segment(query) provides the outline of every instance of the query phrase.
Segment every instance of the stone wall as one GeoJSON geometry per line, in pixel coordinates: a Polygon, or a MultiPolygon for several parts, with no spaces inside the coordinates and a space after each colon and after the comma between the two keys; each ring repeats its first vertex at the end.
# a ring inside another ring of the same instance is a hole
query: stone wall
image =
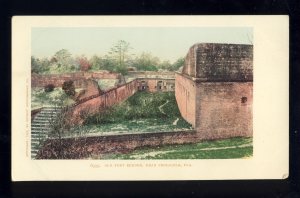
{"type": "Polygon", "coordinates": [[[253,84],[252,82],[204,82],[200,83],[197,83],[196,99],[196,129],[199,134],[200,135],[208,139],[226,138],[240,136],[245,136],[249,137],[252,136],[252,130],[253,126],[252,121],[252,102],[253,94],[252,90],[253,84]]]}
{"type": "Polygon", "coordinates": [[[43,74],[45,75],[37,74],[32,74],[31,77],[31,87],[43,87],[49,84],[53,84],[56,87],[61,87],[64,82],[69,80],[76,81],[80,82],[81,80],[92,79],[117,79],[121,78],[121,75],[117,73],[105,72],[73,72],[75,73],[55,74],[43,74]]]}
{"type": "Polygon", "coordinates": [[[175,79],[175,95],[178,107],[181,113],[181,116],[194,127],[196,126],[195,120],[196,106],[196,91],[195,82],[181,74],[177,73],[176,72],[175,79]]]}
{"type": "MultiPolygon", "coordinates": [[[[140,147],[148,146],[149,147],[154,147],[164,145],[178,144],[191,143],[199,142],[201,140],[194,131],[185,131],[181,132],[169,132],[149,133],[131,134],[121,135],[101,136],[87,137],[65,138],[62,139],[62,144],[64,147],[65,159],[78,159],[87,158],[91,156],[100,156],[105,153],[126,153],[140,147]]],[[[53,159],[57,158],[56,154],[58,153],[59,143],[59,139],[47,139],[44,145],[37,155],[37,159],[53,159]]]]}

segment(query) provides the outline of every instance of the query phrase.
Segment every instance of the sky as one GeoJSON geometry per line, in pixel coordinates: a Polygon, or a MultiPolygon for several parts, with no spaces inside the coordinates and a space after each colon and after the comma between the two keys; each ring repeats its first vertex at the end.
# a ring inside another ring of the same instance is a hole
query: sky
{"type": "Polygon", "coordinates": [[[185,57],[190,47],[196,43],[221,43],[244,44],[251,44],[253,36],[251,27],[166,27],[88,27],[68,28],[60,27],[58,28],[32,28],[31,41],[31,54],[36,57],[51,57],[58,51],[62,49],[67,49],[72,55],[76,56],[85,55],[90,58],[93,55],[98,55],[103,56],[108,53],[113,45],[119,40],[124,40],[129,43],[132,48],[131,53],[138,55],[143,52],[147,52],[158,57],[162,60],[169,60],[171,63],[182,57],[185,57]]]}

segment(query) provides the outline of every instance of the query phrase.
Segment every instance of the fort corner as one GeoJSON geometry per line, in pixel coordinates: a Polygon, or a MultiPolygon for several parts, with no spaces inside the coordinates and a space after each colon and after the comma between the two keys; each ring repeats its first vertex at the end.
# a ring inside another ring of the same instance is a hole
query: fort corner
{"type": "Polygon", "coordinates": [[[214,139],[234,137],[251,137],[253,132],[252,115],[253,85],[253,45],[234,44],[200,43],[192,46],[187,53],[182,71],[175,74],[175,95],[180,112],[183,118],[191,124],[197,132],[197,136],[201,139],[214,139]]]}

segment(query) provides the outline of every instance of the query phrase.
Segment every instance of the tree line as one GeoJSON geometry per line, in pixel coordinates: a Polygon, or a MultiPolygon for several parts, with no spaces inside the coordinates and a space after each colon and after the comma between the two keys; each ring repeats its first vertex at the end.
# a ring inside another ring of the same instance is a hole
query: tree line
{"type": "Polygon", "coordinates": [[[153,56],[151,53],[143,52],[139,55],[135,55],[130,52],[132,48],[129,43],[123,40],[119,40],[110,50],[107,54],[103,56],[99,56],[95,55],[90,58],[88,58],[84,55],[74,57],[68,50],[62,49],[56,52],[52,57],[48,58],[38,58],[31,55],[31,72],[34,73],[44,74],[57,73],[61,73],[81,71],[89,71],[106,70],[121,73],[125,75],[129,70],[134,68],[139,71],[157,71],[162,70],[175,71],[179,69],[184,63],[184,58],[180,58],[173,63],[172,64],[168,61],[162,61],[157,57],[153,56]]]}

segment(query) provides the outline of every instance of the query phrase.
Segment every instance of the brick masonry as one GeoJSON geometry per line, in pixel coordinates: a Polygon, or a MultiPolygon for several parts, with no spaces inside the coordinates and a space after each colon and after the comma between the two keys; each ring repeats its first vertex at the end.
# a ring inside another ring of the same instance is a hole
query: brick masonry
{"type": "Polygon", "coordinates": [[[78,81],[78,83],[77,88],[81,86],[79,83],[83,81],[81,80],[92,79],[119,79],[121,78],[121,74],[117,73],[108,72],[104,71],[106,72],[78,72],[62,74],[47,74],[43,75],[39,74],[32,74],[31,77],[31,87],[43,87],[49,84],[52,84],[56,87],[61,87],[64,82],[70,80],[74,81],[78,81]]]}
{"type": "Polygon", "coordinates": [[[138,85],[138,90],[143,91],[143,90],[151,92],[159,92],[174,91],[175,89],[175,79],[157,78],[139,78],[137,79],[138,85]]]}
{"type": "Polygon", "coordinates": [[[204,43],[199,43],[201,44],[196,44],[191,47],[185,59],[185,62],[182,73],[195,78],[199,78],[199,80],[212,81],[236,81],[234,82],[243,81],[253,81],[253,45],[228,44],[204,43]]]}
{"type": "MultiPolygon", "coordinates": [[[[195,132],[196,131],[184,131],[182,132],[170,132],[154,133],[132,134],[121,135],[101,136],[87,137],[65,138],[62,139],[62,144],[64,147],[64,159],[78,159],[87,158],[91,156],[100,156],[105,153],[126,153],[131,151],[137,148],[146,146],[151,147],[155,147],[163,145],[178,144],[200,142],[199,138],[195,132]]],[[[36,159],[55,159],[58,152],[59,144],[59,139],[48,139],[44,144],[44,145],[37,155],[36,159]]]]}
{"type": "MultiPolygon", "coordinates": [[[[253,66],[253,47],[249,45],[219,44],[196,44],[191,47],[186,57],[182,73],[175,73],[175,94],[178,106],[181,113],[182,117],[192,124],[195,129],[195,132],[173,132],[108,136],[65,138],[63,139],[64,151],[67,155],[66,158],[84,158],[93,155],[110,152],[119,152],[124,153],[139,147],[146,146],[157,146],[167,144],[177,144],[198,142],[202,140],[211,139],[218,139],[231,137],[252,136],[252,120],[253,76],[252,72],[253,66]]],[[[95,113],[106,107],[111,106],[125,100],[139,90],[145,85],[148,90],[153,92],[157,90],[159,78],[158,73],[152,72],[130,72],[138,76],[135,80],[112,89],[83,99],[71,107],[74,121],[80,124],[80,112],[85,111],[90,111],[90,113],[95,113]]],[[[67,79],[81,79],[94,78],[95,75],[84,73],[82,74],[75,74],[72,77],[63,75],[58,78],[53,76],[48,79],[41,82],[34,75],[32,81],[33,85],[42,85],[51,82],[55,82],[57,86],[67,79]]],[[[52,155],[57,152],[54,145],[60,142],[56,139],[48,139],[37,157],[43,159],[56,158],[52,155]]],[[[170,73],[162,78],[162,87],[173,82],[174,84],[174,74],[170,73]]],[[[114,74],[107,74],[106,78],[119,78],[114,74]]],[[[101,73],[97,77],[101,78],[101,73]]]]}
{"type": "Polygon", "coordinates": [[[183,118],[191,124],[195,129],[196,125],[196,121],[195,117],[196,113],[196,101],[195,103],[196,97],[196,91],[195,82],[188,78],[185,78],[184,76],[176,74],[175,81],[175,95],[178,107],[180,111],[183,118]]]}
{"type": "Polygon", "coordinates": [[[76,96],[76,100],[81,100],[90,96],[96,95],[101,93],[101,91],[97,82],[97,81],[90,79],[86,79],[88,80],[80,80],[80,85],[77,85],[78,81],[74,81],[75,87],[79,87],[82,88],[81,92],[78,93],[78,96],[76,96]]]}
{"type": "Polygon", "coordinates": [[[158,72],[154,71],[129,71],[128,73],[128,77],[135,78],[169,78],[174,79],[175,77],[175,72],[165,71],[158,72]]]}
{"type": "Polygon", "coordinates": [[[252,136],[252,100],[253,96],[252,89],[252,82],[203,82],[197,83],[196,102],[196,129],[199,134],[207,139],[215,139],[242,136],[252,136]]]}
{"type": "Polygon", "coordinates": [[[84,112],[88,112],[89,114],[93,114],[99,112],[105,108],[121,102],[125,100],[129,97],[133,95],[137,90],[137,82],[138,81],[134,80],[132,81],[127,83],[98,94],[90,96],[76,103],[70,107],[71,111],[72,112],[70,116],[72,124],[73,123],[82,123],[83,121],[81,117],[79,116],[84,112]]]}
{"type": "Polygon", "coordinates": [[[176,73],[175,77],[176,81],[175,92],[177,103],[182,116],[195,128],[200,138],[209,139],[215,139],[242,136],[252,136],[253,132],[252,104],[253,102],[253,76],[252,71],[253,67],[252,58],[253,49],[251,45],[217,44],[196,44],[191,47],[186,57],[182,73],[176,73]]]}

